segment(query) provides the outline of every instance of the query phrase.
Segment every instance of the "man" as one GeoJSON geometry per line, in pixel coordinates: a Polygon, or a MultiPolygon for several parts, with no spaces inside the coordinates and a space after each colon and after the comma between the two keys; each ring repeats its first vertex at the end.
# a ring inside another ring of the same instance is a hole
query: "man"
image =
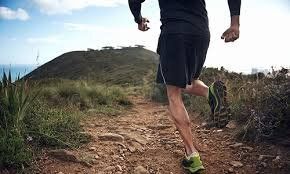
{"type": "MultiPolygon", "coordinates": [[[[166,85],[169,104],[169,109],[172,118],[180,134],[184,144],[186,156],[182,163],[184,168],[193,173],[197,172],[204,169],[203,165],[198,152],[194,146],[189,117],[183,103],[181,95],[183,91],[193,95],[206,97],[210,105],[212,113],[216,115],[220,114],[225,108],[224,104],[225,90],[226,89],[223,83],[219,81],[215,82],[209,87],[205,85],[202,81],[198,80],[204,63],[209,45],[210,35],[208,24],[208,19],[205,2],[204,0],[159,0],[159,4],[161,16],[161,32],[158,44],[157,52],[160,56],[160,60],[157,77],[157,83],[163,83],[166,85]]],[[[232,42],[239,38],[239,20],[241,0],[228,0],[231,17],[231,26],[223,33],[222,38],[226,42],[232,42]]],[[[129,6],[140,31],[146,31],[150,29],[148,26],[149,20],[141,16],[141,4],[146,0],[129,0],[129,6]]]]}

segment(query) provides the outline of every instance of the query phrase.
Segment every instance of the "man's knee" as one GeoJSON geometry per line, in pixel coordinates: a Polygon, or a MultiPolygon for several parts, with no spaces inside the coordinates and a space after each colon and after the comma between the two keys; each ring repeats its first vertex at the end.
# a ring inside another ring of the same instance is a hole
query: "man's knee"
{"type": "Polygon", "coordinates": [[[177,87],[173,86],[167,86],[167,92],[168,100],[170,105],[182,105],[181,89],[177,87]]]}

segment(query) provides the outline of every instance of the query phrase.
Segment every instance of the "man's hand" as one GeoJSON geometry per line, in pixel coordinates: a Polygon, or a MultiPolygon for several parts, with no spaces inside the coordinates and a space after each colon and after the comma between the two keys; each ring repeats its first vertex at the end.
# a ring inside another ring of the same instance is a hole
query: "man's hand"
{"type": "Polygon", "coordinates": [[[139,24],[138,25],[138,29],[145,32],[146,31],[147,31],[151,28],[149,27],[148,26],[149,20],[146,18],[142,18],[142,22],[139,24]]]}
{"type": "Polygon", "coordinates": [[[231,27],[224,32],[221,37],[221,39],[224,39],[226,43],[227,42],[233,42],[239,38],[240,33],[239,26],[240,26],[239,21],[239,16],[233,16],[231,20],[231,27]]]}
{"type": "Polygon", "coordinates": [[[222,39],[226,40],[224,41],[227,42],[233,42],[239,38],[239,32],[240,34],[239,27],[240,26],[232,26],[224,32],[221,38],[222,39]]]}

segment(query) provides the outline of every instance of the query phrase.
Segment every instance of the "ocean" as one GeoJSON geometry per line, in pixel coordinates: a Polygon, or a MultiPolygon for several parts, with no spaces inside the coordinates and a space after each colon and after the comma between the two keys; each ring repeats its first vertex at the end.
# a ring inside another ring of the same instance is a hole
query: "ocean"
{"type": "Polygon", "coordinates": [[[4,70],[7,75],[8,75],[9,70],[11,73],[12,80],[15,81],[19,75],[20,78],[24,76],[34,70],[37,66],[35,65],[1,65],[0,63],[0,77],[2,80],[4,70]]]}

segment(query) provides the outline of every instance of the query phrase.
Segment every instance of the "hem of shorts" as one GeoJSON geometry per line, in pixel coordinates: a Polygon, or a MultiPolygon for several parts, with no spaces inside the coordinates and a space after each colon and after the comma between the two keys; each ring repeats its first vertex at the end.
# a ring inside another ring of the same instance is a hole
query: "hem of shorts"
{"type": "Polygon", "coordinates": [[[156,83],[161,84],[163,84],[167,86],[168,85],[173,86],[184,89],[186,88],[186,84],[183,85],[179,84],[173,83],[166,81],[166,85],[164,82],[157,81],[156,83]]]}
{"type": "Polygon", "coordinates": [[[195,77],[191,79],[193,80],[190,81],[190,83],[186,83],[185,85],[175,84],[177,83],[172,83],[167,81],[166,84],[162,81],[158,81],[157,79],[156,83],[161,84],[174,86],[185,89],[187,85],[191,85],[192,83],[192,81],[201,79],[199,77],[195,77]]]}

